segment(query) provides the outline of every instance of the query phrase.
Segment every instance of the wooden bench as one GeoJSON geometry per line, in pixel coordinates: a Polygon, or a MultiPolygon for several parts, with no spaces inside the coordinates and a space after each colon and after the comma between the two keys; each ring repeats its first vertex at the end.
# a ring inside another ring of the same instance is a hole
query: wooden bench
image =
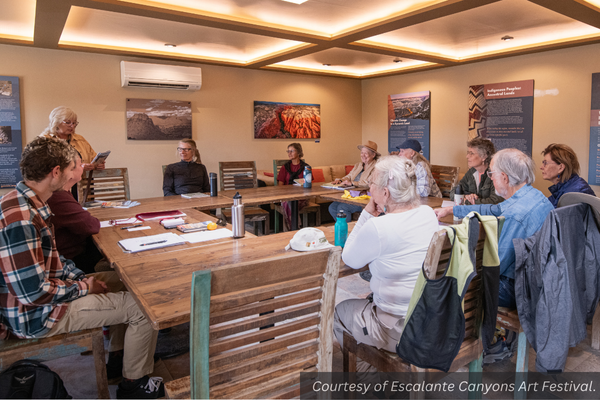
{"type": "MultiPolygon", "coordinates": [[[[465,332],[465,337],[460,349],[451,366],[449,372],[454,372],[465,365],[469,365],[469,372],[480,373],[482,369],[483,348],[480,333],[480,327],[482,319],[483,303],[481,296],[481,278],[479,273],[471,282],[464,298],[465,332]]],[[[363,343],[358,344],[352,335],[344,333],[343,346],[343,370],[349,372],[356,372],[356,362],[357,358],[364,360],[381,372],[409,372],[428,373],[438,370],[419,368],[404,361],[395,353],[379,349],[363,343]]],[[[426,256],[424,264],[426,275],[429,279],[434,279],[442,274],[446,267],[451,254],[451,245],[445,231],[439,231],[433,237],[426,256]]],[[[485,239],[485,230],[481,227],[476,249],[476,266],[479,272],[482,267],[483,250],[485,239]]],[[[468,378],[474,383],[480,383],[482,374],[474,374],[468,378]]],[[[469,392],[469,398],[480,398],[480,392],[469,392]]],[[[411,396],[418,396],[421,394],[412,392],[411,396]]]]}
{"type": "Polygon", "coordinates": [[[106,399],[110,398],[106,373],[104,344],[102,328],[96,328],[66,334],[62,334],[40,339],[25,339],[11,338],[0,341],[0,372],[6,369],[15,362],[22,359],[30,359],[40,361],[45,361],[79,354],[86,351],[92,351],[94,358],[96,377],[98,392],[98,398],[106,399]]]}
{"type": "Polygon", "coordinates": [[[341,249],[337,247],[313,252],[298,252],[292,257],[276,257],[266,260],[236,264],[209,271],[196,271],[192,283],[192,303],[190,329],[190,376],[166,383],[166,393],[169,398],[290,398],[300,396],[300,372],[331,372],[333,348],[333,315],[341,249]]]}

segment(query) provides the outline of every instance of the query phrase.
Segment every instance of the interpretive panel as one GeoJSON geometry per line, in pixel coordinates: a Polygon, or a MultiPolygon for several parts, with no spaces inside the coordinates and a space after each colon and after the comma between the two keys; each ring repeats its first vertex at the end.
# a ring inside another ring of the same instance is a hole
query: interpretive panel
{"type": "Polygon", "coordinates": [[[493,142],[497,150],[508,148],[516,148],[530,155],[532,151],[533,107],[534,81],[530,80],[488,84],[470,86],[469,93],[469,140],[478,137],[488,138],[493,142]]]}
{"type": "Polygon", "coordinates": [[[430,92],[428,91],[391,95],[388,96],[388,152],[397,151],[398,146],[408,139],[414,139],[420,142],[424,157],[429,160],[430,154],[430,92]]]}
{"type": "Polygon", "coordinates": [[[588,177],[588,183],[592,185],[600,185],[600,73],[593,73],[592,78],[591,115],[590,126],[589,164],[588,177]]]}
{"type": "Polygon", "coordinates": [[[19,163],[22,151],[22,139],[20,105],[19,77],[0,76],[0,188],[14,188],[22,178],[19,167],[19,163]]]}

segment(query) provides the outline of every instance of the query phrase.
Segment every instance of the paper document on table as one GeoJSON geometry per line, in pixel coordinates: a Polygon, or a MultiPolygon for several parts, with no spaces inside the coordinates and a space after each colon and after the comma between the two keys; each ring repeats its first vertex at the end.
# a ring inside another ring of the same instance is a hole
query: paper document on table
{"type": "Polygon", "coordinates": [[[103,228],[114,226],[110,224],[110,220],[105,220],[107,221],[101,221],[100,223],[100,227],[103,228]]]}
{"type": "Polygon", "coordinates": [[[223,238],[232,237],[233,235],[232,231],[223,227],[222,229],[219,229],[211,231],[203,231],[181,235],[179,237],[183,238],[186,241],[190,243],[196,243],[206,241],[214,240],[223,238]]]}
{"type": "Polygon", "coordinates": [[[133,253],[148,250],[172,246],[176,245],[185,244],[185,242],[182,237],[173,233],[165,233],[151,236],[144,236],[133,238],[120,240],[118,243],[123,248],[125,252],[133,253]]]}
{"type": "Polygon", "coordinates": [[[455,201],[444,200],[442,203],[441,207],[453,207],[455,205],[454,202],[455,201]]]}

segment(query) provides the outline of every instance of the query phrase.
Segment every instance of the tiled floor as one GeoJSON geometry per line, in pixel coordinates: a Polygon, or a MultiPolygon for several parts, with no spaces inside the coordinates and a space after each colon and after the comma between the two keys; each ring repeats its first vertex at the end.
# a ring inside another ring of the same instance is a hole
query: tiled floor
{"type": "MultiPolygon", "coordinates": [[[[60,375],[64,381],[68,391],[75,398],[96,398],[97,394],[93,362],[93,356],[75,356],[47,362],[46,364],[60,375]]],[[[600,351],[595,350],[590,347],[590,329],[588,326],[588,337],[577,346],[570,350],[566,366],[566,372],[600,372],[600,351]]],[[[171,359],[160,360],[155,366],[155,374],[163,377],[166,381],[189,375],[189,355],[185,354],[171,359]]],[[[349,298],[364,297],[370,293],[369,284],[356,275],[339,279],[336,299],[336,303],[349,298]]],[[[515,368],[516,355],[512,358],[484,367],[484,371],[497,372],[513,372],[515,368]]],[[[334,348],[334,371],[342,371],[341,353],[337,344],[334,348]]],[[[531,350],[529,361],[529,371],[535,371],[535,353],[531,350]]],[[[111,397],[116,398],[116,385],[110,385],[111,397]]],[[[489,398],[494,398],[494,396],[485,396],[489,398]]]]}

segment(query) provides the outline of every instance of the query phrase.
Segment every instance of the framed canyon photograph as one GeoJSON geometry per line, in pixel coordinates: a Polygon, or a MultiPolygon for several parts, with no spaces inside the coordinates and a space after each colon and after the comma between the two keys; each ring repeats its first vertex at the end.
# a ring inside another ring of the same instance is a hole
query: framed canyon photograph
{"type": "Polygon", "coordinates": [[[254,139],[321,139],[320,104],[289,103],[257,101],[254,102],[254,139]]]}
{"type": "Polygon", "coordinates": [[[187,101],[152,99],[127,99],[127,105],[126,109],[127,117],[127,140],[179,140],[187,138],[192,138],[192,121],[191,102],[187,101]]]}

